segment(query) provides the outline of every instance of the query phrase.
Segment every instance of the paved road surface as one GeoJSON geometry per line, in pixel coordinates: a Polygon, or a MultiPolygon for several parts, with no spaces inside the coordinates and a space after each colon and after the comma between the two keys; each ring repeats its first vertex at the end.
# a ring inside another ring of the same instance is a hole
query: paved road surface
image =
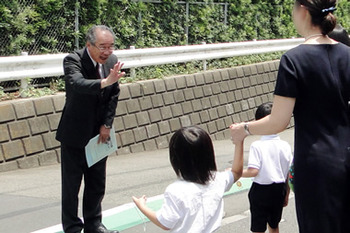
{"type": "MultiPolygon", "coordinates": [[[[155,207],[159,207],[161,203],[161,195],[167,186],[176,178],[168,159],[168,149],[117,156],[112,156],[108,159],[106,195],[103,202],[104,222],[109,228],[116,228],[125,233],[133,233],[150,232],[155,233],[163,231],[149,223],[143,224],[141,219],[132,203],[131,195],[140,196],[144,194],[151,198],[155,207]]],[[[0,233],[55,232],[61,232],[60,221],[60,165],[50,166],[0,173],[0,233]]],[[[236,192],[225,196],[225,215],[221,228],[218,232],[242,233],[249,232],[250,218],[247,191],[236,192]]],[[[214,141],[214,145],[218,169],[222,170],[230,166],[234,147],[228,139],[223,141],[214,141]]],[[[280,225],[281,232],[288,233],[297,233],[297,228],[293,195],[290,195],[290,205],[284,211],[283,219],[280,225]]],[[[293,130],[288,130],[280,134],[281,138],[293,144],[293,130]]],[[[245,165],[247,161],[249,145],[257,136],[247,137],[245,145],[245,165]]]]}

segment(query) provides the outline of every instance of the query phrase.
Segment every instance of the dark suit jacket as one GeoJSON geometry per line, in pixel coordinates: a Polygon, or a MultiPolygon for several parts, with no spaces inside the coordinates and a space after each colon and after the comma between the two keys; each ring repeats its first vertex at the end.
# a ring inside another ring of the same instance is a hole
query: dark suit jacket
{"type": "MultiPolygon", "coordinates": [[[[56,135],[56,139],[62,143],[69,146],[81,148],[85,147],[89,140],[98,134],[100,126],[104,124],[111,126],[113,123],[119,95],[120,91],[118,82],[103,89],[99,88],[101,80],[97,77],[94,65],[85,48],[75,52],[65,57],[63,62],[65,78],[66,96],[66,101],[56,135]]],[[[103,67],[105,77],[109,76],[109,71],[117,61],[117,57],[112,53],[103,67]]]]}

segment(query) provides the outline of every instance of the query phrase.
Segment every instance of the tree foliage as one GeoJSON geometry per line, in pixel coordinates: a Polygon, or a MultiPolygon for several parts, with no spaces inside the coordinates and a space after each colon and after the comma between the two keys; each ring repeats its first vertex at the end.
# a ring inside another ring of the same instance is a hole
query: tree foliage
{"type": "MultiPolygon", "coordinates": [[[[121,49],[127,48],[134,44],[137,48],[195,44],[199,44],[204,41],[210,43],[281,38],[287,38],[298,36],[294,28],[291,17],[294,0],[189,0],[185,1],[169,0],[156,1],[128,0],[36,0],[30,1],[16,0],[2,0],[0,6],[0,56],[17,55],[22,51],[27,51],[31,54],[66,52],[76,49],[75,41],[77,36],[79,40],[79,47],[83,47],[85,43],[85,33],[92,24],[105,24],[111,27],[116,34],[116,46],[121,49]],[[79,22],[75,22],[75,11],[77,5],[79,22]],[[79,31],[75,30],[75,23],[79,23],[79,31]]],[[[336,14],[343,27],[350,31],[350,2],[346,0],[339,0],[336,14]]]]}

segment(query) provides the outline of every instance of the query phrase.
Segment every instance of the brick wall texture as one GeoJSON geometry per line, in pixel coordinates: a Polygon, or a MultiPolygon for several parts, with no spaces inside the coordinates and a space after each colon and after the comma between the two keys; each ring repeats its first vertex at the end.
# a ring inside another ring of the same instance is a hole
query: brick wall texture
{"type": "MultiPolygon", "coordinates": [[[[198,125],[204,129],[211,135],[213,140],[229,139],[228,126],[233,122],[253,120],[256,107],[262,103],[272,100],[279,61],[272,61],[263,63],[205,72],[121,85],[121,92],[114,122],[114,126],[119,150],[115,154],[123,154],[167,148],[169,140],[174,131],[184,126],[198,125]]],[[[60,143],[55,140],[55,134],[64,104],[65,98],[64,94],[38,98],[0,102],[0,172],[22,168],[26,168],[60,163],[60,143]]]]}

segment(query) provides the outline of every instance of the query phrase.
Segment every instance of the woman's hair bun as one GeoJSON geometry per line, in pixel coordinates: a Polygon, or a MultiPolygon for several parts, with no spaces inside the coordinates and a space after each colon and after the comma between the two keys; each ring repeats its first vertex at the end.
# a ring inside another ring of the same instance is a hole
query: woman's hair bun
{"type": "Polygon", "coordinates": [[[322,34],[325,35],[329,34],[335,28],[337,21],[335,15],[331,12],[327,13],[329,14],[324,15],[323,19],[320,24],[322,34]]]}
{"type": "Polygon", "coordinates": [[[333,13],[336,9],[336,0],[295,0],[307,8],[311,15],[313,24],[320,27],[323,35],[327,35],[329,33],[335,28],[337,21],[335,16],[333,13]]]}

